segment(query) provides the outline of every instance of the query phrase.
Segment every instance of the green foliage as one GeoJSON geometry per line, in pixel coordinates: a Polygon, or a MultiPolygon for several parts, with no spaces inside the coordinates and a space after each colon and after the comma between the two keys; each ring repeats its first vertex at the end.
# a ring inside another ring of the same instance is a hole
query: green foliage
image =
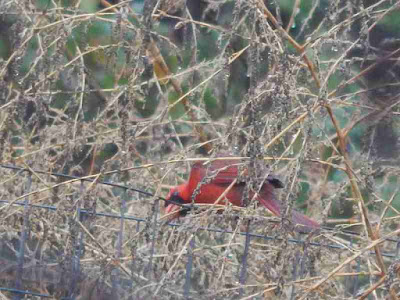
{"type": "Polygon", "coordinates": [[[174,105],[169,109],[169,115],[171,116],[172,120],[176,120],[182,118],[185,114],[185,110],[183,105],[181,101],[177,102],[179,100],[180,96],[177,92],[173,91],[170,91],[168,95],[168,102],[170,105],[174,105]]]}
{"type": "Polygon", "coordinates": [[[216,119],[222,115],[223,113],[222,108],[218,100],[213,94],[212,90],[208,88],[208,89],[205,90],[203,99],[206,109],[207,113],[212,117],[210,118],[216,119]]]}

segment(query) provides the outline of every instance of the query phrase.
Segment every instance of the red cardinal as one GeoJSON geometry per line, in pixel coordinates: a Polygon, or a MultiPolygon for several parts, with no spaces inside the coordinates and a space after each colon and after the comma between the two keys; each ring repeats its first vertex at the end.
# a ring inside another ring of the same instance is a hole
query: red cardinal
{"type": "MultiPolygon", "coordinates": [[[[197,186],[205,179],[205,183],[201,184],[200,188],[194,200],[195,203],[214,204],[218,199],[239,175],[238,160],[217,160],[213,161],[209,164],[199,161],[192,166],[189,181],[171,189],[166,199],[166,213],[180,210],[179,206],[168,201],[184,204],[190,204],[192,201],[192,195],[195,191],[197,186]]],[[[266,181],[263,185],[257,197],[258,201],[276,216],[281,216],[281,202],[277,200],[274,194],[274,189],[283,187],[282,182],[273,176],[269,175],[266,181]]],[[[225,198],[235,206],[242,206],[242,199],[245,183],[243,182],[236,182],[221,200],[218,204],[225,204],[225,198]]],[[[292,211],[292,222],[297,225],[302,225],[308,228],[308,230],[321,227],[318,223],[304,215],[296,211],[292,211]]],[[[175,214],[172,218],[185,214],[187,210],[175,214]]],[[[249,197],[252,198],[255,193],[250,193],[249,197]]]]}

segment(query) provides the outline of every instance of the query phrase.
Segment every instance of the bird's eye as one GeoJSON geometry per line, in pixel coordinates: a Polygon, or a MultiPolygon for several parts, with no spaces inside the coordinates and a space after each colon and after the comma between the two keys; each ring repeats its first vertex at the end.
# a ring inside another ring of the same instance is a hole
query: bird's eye
{"type": "Polygon", "coordinates": [[[174,192],[171,197],[170,200],[176,203],[183,204],[184,204],[184,201],[180,196],[178,192],[174,192]]]}

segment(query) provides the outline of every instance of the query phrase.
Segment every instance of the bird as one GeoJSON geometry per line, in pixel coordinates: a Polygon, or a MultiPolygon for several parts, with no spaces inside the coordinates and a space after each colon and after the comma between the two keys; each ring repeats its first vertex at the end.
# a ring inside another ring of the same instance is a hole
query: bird
{"type": "MultiPolygon", "coordinates": [[[[197,204],[226,204],[226,199],[234,206],[243,207],[243,196],[245,189],[245,182],[239,179],[240,175],[247,175],[249,171],[245,168],[241,168],[238,160],[229,159],[220,159],[214,160],[207,164],[202,161],[197,161],[192,166],[188,181],[180,185],[171,188],[165,202],[165,213],[170,215],[169,220],[184,216],[190,208],[186,207],[182,209],[182,204],[191,204],[193,202],[197,204]],[[220,198],[218,203],[215,202],[220,198]]],[[[255,198],[274,215],[281,217],[281,211],[282,203],[275,197],[274,190],[284,187],[283,183],[273,175],[269,174],[255,198]]],[[[314,229],[320,228],[320,224],[299,212],[292,210],[290,219],[293,224],[302,231],[308,232],[314,229]]],[[[249,199],[253,198],[255,192],[249,192],[249,199]]]]}

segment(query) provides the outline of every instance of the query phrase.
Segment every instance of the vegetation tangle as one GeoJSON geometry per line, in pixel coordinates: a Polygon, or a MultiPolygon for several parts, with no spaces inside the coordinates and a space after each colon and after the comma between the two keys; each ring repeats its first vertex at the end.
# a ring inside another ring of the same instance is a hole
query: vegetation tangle
{"type": "Polygon", "coordinates": [[[397,299],[399,291],[398,224],[400,204],[399,184],[400,126],[398,121],[400,96],[400,2],[392,0],[371,1],[311,0],[164,0],[126,1],[2,0],[0,7],[0,293],[2,298],[108,299],[397,299]],[[298,225],[307,225],[309,230],[299,230],[298,225]]]}

